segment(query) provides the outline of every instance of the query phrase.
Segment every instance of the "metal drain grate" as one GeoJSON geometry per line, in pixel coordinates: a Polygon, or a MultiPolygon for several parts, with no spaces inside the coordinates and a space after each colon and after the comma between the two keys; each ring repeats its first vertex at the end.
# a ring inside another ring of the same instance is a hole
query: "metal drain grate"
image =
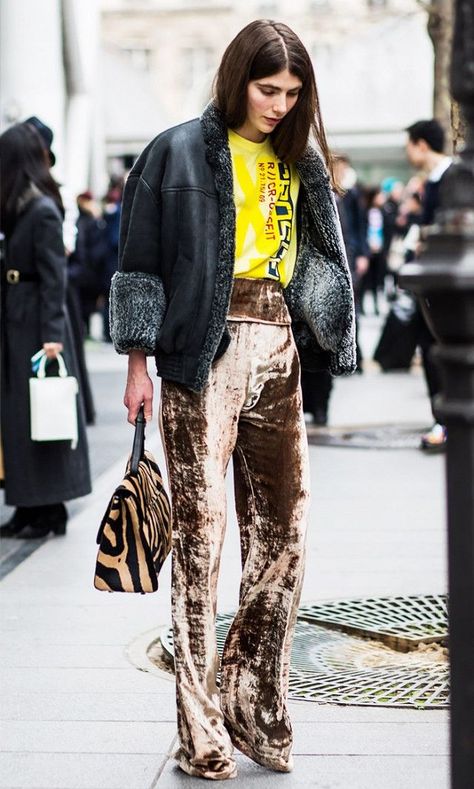
{"type": "MultiPolygon", "coordinates": [[[[448,706],[449,697],[447,649],[442,646],[446,637],[446,598],[442,596],[418,596],[335,601],[321,604],[306,605],[300,608],[295,631],[289,682],[289,696],[293,698],[340,704],[437,708],[448,706]]],[[[218,649],[221,654],[234,613],[217,616],[216,629],[218,649]]],[[[173,652],[172,629],[168,628],[161,635],[162,646],[172,661],[173,652]]]]}
{"type": "Polygon", "coordinates": [[[419,447],[421,434],[425,433],[428,428],[409,425],[384,424],[378,426],[330,428],[319,428],[307,426],[308,443],[323,446],[346,447],[374,449],[415,449],[419,447]]]}
{"type": "Polygon", "coordinates": [[[400,707],[413,707],[421,709],[437,709],[447,707],[449,703],[448,674],[447,668],[443,666],[435,666],[421,669],[415,666],[408,668],[393,669],[383,668],[357,672],[346,671],[326,676],[291,671],[289,697],[296,699],[301,699],[319,702],[348,705],[400,707]]]}
{"type": "Polygon", "coordinates": [[[420,644],[436,643],[445,644],[447,640],[447,600],[445,595],[425,595],[423,596],[405,596],[335,601],[313,605],[305,605],[299,609],[298,618],[310,622],[340,629],[345,632],[367,637],[374,637],[395,649],[405,651],[415,648],[420,644]]]}

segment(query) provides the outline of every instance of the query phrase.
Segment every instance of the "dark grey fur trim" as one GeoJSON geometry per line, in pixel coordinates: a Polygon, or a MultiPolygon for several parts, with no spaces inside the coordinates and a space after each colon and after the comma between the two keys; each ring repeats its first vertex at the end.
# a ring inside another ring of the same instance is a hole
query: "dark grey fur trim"
{"type": "Polygon", "coordinates": [[[305,154],[296,165],[304,188],[300,197],[302,201],[302,222],[298,256],[293,277],[285,291],[285,295],[293,320],[305,322],[310,328],[322,349],[329,351],[329,370],[334,375],[353,373],[356,364],[354,308],[352,286],[338,214],[328,175],[321,157],[314,149],[308,148],[305,154]]]}
{"type": "Polygon", "coordinates": [[[235,251],[235,231],[236,221],[233,194],[233,181],[231,157],[228,141],[227,128],[222,115],[214,103],[210,101],[200,119],[203,137],[206,145],[206,156],[213,173],[219,202],[219,258],[217,262],[214,295],[210,319],[203,350],[200,356],[198,368],[193,388],[202,389],[207,381],[210,368],[226,326],[226,319],[229,307],[233,282],[235,251]]]}
{"type": "Polygon", "coordinates": [[[305,187],[307,202],[310,214],[313,219],[317,236],[320,243],[318,245],[322,254],[333,260],[345,272],[348,284],[352,284],[347,261],[341,227],[333,193],[330,184],[330,180],[321,157],[315,149],[308,147],[302,159],[296,164],[301,180],[305,187]]]}
{"type": "Polygon", "coordinates": [[[112,278],[110,294],[110,330],[115,349],[119,353],[125,354],[134,349],[143,351],[146,355],[151,356],[155,354],[157,337],[166,309],[166,299],[161,278],[156,275],[139,272],[116,272],[112,278]]]}
{"type": "Polygon", "coordinates": [[[352,309],[351,293],[346,286],[343,272],[331,261],[324,260],[322,255],[316,250],[312,250],[310,245],[306,244],[301,251],[300,264],[304,269],[305,275],[304,287],[297,302],[294,304],[292,312],[294,320],[302,320],[307,323],[321,348],[328,351],[336,352],[341,342],[345,327],[345,317],[352,309]]]}

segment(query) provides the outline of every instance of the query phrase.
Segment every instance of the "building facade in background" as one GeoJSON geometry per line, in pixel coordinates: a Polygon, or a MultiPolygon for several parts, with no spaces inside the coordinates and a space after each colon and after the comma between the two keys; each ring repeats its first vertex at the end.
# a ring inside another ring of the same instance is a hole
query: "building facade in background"
{"type": "Polygon", "coordinates": [[[0,129],[35,114],[55,130],[56,177],[76,194],[89,187],[99,196],[104,193],[108,174],[125,172],[146,143],[163,129],[200,114],[211,94],[212,81],[225,46],[244,24],[256,18],[272,18],[287,22],[301,37],[313,57],[324,118],[333,148],[349,154],[364,178],[378,179],[388,174],[407,176],[403,128],[418,118],[432,115],[433,53],[426,29],[426,15],[416,0],[0,0],[0,129]]]}
{"type": "Polygon", "coordinates": [[[102,41],[105,61],[118,60],[146,87],[148,98],[137,107],[126,91],[114,98],[114,85],[106,84],[109,107],[107,117],[114,118],[113,129],[107,124],[108,156],[124,157],[127,164],[153,135],[162,129],[200,114],[211,93],[212,80],[225,46],[243,25],[256,18],[271,18],[286,22],[299,34],[312,56],[319,88],[324,119],[333,149],[350,154],[362,174],[375,179],[387,174],[406,176],[407,170],[403,147],[405,138],[403,129],[415,120],[432,115],[433,73],[432,47],[426,31],[426,15],[416,0],[206,0],[102,0],[102,41]]]}
{"type": "Polygon", "coordinates": [[[89,187],[100,194],[105,188],[107,179],[100,93],[98,89],[100,38],[100,0],[0,0],[0,131],[10,125],[35,115],[53,129],[55,137],[53,147],[57,160],[54,172],[56,177],[74,195],[89,187]]]}

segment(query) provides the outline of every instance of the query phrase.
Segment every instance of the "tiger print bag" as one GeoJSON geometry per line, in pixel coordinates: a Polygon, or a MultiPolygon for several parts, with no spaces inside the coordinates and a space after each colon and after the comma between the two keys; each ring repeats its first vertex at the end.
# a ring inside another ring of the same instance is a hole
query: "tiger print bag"
{"type": "Polygon", "coordinates": [[[147,593],[156,591],[158,587],[158,574],[171,548],[171,517],[169,500],[164,487],[160,470],[152,454],[144,449],[145,427],[144,411],[142,406],[137,417],[132,453],[128,461],[124,479],[116,489],[110,501],[99,528],[97,539],[99,546],[95,571],[94,586],[99,590],[106,591],[147,593]]]}

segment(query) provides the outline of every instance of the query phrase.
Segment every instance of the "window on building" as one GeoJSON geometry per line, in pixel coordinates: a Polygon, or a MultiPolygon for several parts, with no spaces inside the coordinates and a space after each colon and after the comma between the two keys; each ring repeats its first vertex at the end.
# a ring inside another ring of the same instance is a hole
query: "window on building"
{"type": "Polygon", "coordinates": [[[148,71],[150,67],[151,51],[150,49],[143,47],[130,46],[123,49],[127,53],[134,68],[143,71],[148,71]]]}
{"type": "Polygon", "coordinates": [[[213,50],[209,47],[204,46],[200,47],[185,48],[181,51],[182,73],[183,84],[190,90],[192,90],[199,85],[203,78],[209,71],[212,67],[213,63],[213,50]]]}

